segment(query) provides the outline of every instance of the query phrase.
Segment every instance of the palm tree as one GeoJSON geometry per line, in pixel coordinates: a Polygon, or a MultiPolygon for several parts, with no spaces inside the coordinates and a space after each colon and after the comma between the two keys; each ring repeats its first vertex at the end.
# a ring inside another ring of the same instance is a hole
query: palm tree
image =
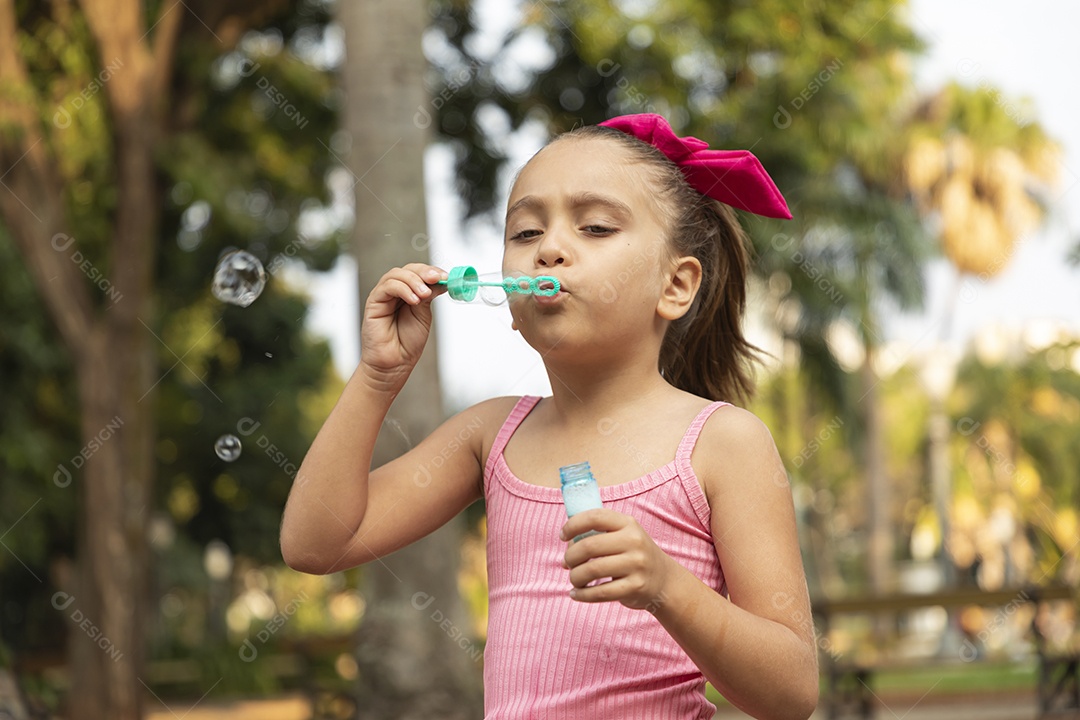
{"type": "Polygon", "coordinates": [[[1013,105],[1002,100],[999,92],[991,88],[968,89],[952,83],[922,102],[911,119],[912,139],[904,159],[906,187],[922,213],[935,221],[943,251],[960,275],[970,274],[984,281],[1004,270],[1021,238],[1036,229],[1046,215],[1049,190],[1057,181],[1060,149],[1037,124],[1017,115],[1013,105]]]}
{"type": "MultiPolygon", "coordinates": [[[[427,140],[426,123],[415,121],[419,110],[432,107],[422,84],[427,67],[420,41],[430,16],[422,0],[398,2],[340,3],[339,11],[346,38],[346,61],[343,77],[346,94],[344,125],[352,139],[348,165],[354,176],[355,203],[354,252],[358,264],[361,305],[385,270],[410,262],[428,262],[427,244],[411,241],[426,232],[423,155],[427,140]]],[[[416,610],[411,597],[422,591],[435,600],[433,608],[459,628],[470,627],[457,585],[463,522],[460,516],[428,537],[363,568],[367,605],[358,644],[359,693],[365,717],[390,719],[430,717],[471,718],[483,714],[479,666],[449,639],[430,609],[416,610]]],[[[391,409],[387,420],[396,430],[380,434],[372,465],[382,465],[403,452],[402,441],[427,436],[443,418],[434,337],[430,337],[428,347],[391,409]]]]}
{"type": "MultiPolygon", "coordinates": [[[[1046,215],[1050,188],[1056,182],[1059,147],[1047,137],[1039,125],[1018,115],[1015,106],[1004,99],[997,90],[984,86],[971,90],[954,83],[943,88],[918,105],[910,120],[911,141],[905,154],[902,183],[941,241],[942,250],[957,272],[954,290],[945,311],[939,339],[942,348],[949,335],[961,286],[968,275],[982,282],[1001,272],[1008,264],[1022,238],[1036,229],[1046,215]]],[[[948,542],[951,498],[948,462],[948,426],[943,401],[951,380],[931,393],[931,478],[942,539],[948,542]]],[[[941,558],[947,582],[952,576],[952,561],[945,544],[941,558]]],[[[930,362],[940,363],[944,353],[932,353],[930,362]]]]}
{"type": "MultiPolygon", "coordinates": [[[[894,504],[884,461],[884,429],[881,418],[878,373],[884,351],[880,312],[887,303],[907,311],[920,308],[924,295],[921,266],[929,250],[913,209],[893,197],[872,175],[848,165],[847,191],[839,193],[829,186],[808,190],[802,196],[805,206],[826,209],[810,214],[792,247],[761,248],[760,270],[767,273],[781,272],[792,281],[782,299],[799,307],[795,322],[781,329],[787,342],[796,346],[803,372],[818,387],[850,437],[865,478],[867,551],[866,568],[869,589],[877,594],[889,589],[892,581],[894,504]],[[833,339],[838,328],[845,328],[858,344],[860,358],[846,359],[833,339]]],[[[813,437],[812,431],[800,437],[802,447],[813,437]]],[[[788,417],[787,425],[802,426],[796,417],[788,417]]],[[[800,448],[786,449],[790,454],[800,455],[800,448]]]]}

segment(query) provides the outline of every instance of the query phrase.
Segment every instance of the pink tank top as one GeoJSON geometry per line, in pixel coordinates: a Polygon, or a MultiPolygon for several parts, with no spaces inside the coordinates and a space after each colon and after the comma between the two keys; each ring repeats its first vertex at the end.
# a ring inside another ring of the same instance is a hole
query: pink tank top
{"type": "MultiPolygon", "coordinates": [[[[692,719],[711,720],[717,708],[704,697],[705,677],[651,613],[624,607],[618,602],[582,603],[567,597],[571,586],[567,571],[561,564],[566,545],[558,535],[567,518],[560,488],[534,485],[514,476],[502,454],[513,432],[541,398],[529,395],[520,399],[501,428],[490,451],[484,473],[488,536],[489,625],[484,657],[485,720],[594,720],[636,718],[692,719]]],[[[726,596],[726,587],[710,529],[710,507],[689,462],[699,431],[714,410],[729,403],[715,402],[702,409],[683,436],[673,461],[632,481],[600,488],[603,506],[634,517],[657,545],[706,584],[726,596]]]]}

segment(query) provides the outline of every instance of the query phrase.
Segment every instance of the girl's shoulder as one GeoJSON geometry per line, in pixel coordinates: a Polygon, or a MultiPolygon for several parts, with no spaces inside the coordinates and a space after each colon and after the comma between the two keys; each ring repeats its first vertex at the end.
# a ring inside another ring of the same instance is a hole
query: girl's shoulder
{"type": "MultiPolygon", "coordinates": [[[[497,422],[500,427],[518,403],[525,396],[500,396],[481,401],[473,405],[469,410],[475,414],[478,418],[482,418],[487,425],[497,422]]],[[[498,433],[498,427],[494,431],[498,433]]]]}
{"type": "Polygon", "coordinates": [[[466,411],[471,417],[472,422],[478,430],[481,440],[480,457],[481,467],[486,467],[487,458],[497,436],[509,416],[523,396],[502,396],[484,400],[473,405],[466,411]]]}
{"type": "Polygon", "coordinates": [[[744,408],[731,404],[725,404],[712,413],[703,428],[703,433],[710,432],[713,439],[721,441],[726,438],[730,440],[741,441],[757,436],[767,435],[771,440],[771,433],[765,423],[754,413],[744,408]]]}
{"type": "Polygon", "coordinates": [[[459,447],[468,448],[479,463],[481,468],[485,466],[488,454],[500,430],[522,396],[505,396],[483,400],[455,413],[443,422],[437,430],[446,446],[443,451],[459,447]]]}
{"type": "Polygon", "coordinates": [[[787,485],[787,475],[769,427],[753,412],[734,405],[723,405],[713,412],[702,427],[693,455],[694,468],[706,485],[708,495],[713,496],[731,491],[752,492],[760,488],[760,483],[773,483],[787,485]]]}

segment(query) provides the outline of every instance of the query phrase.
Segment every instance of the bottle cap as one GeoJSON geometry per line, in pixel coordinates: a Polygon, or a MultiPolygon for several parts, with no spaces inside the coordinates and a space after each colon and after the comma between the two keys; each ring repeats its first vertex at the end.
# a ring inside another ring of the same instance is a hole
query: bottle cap
{"type": "Polygon", "coordinates": [[[449,271],[446,283],[448,293],[452,299],[468,302],[475,298],[479,287],[477,271],[471,266],[455,266],[449,271]]]}
{"type": "Polygon", "coordinates": [[[561,485],[566,485],[573,482],[586,479],[592,479],[591,469],[587,460],[583,462],[560,467],[559,471],[560,475],[561,485]]]}

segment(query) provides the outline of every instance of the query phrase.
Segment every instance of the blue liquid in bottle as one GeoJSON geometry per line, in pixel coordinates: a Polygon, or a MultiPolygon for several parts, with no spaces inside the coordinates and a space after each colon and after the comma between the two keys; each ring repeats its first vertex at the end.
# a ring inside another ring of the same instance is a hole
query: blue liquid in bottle
{"type": "MultiPolygon", "coordinates": [[[[560,468],[561,489],[568,517],[572,517],[578,513],[591,509],[603,508],[598,484],[593,476],[588,461],[566,466],[560,468]]],[[[574,538],[573,543],[590,535],[599,534],[599,531],[592,530],[574,538]]]]}

